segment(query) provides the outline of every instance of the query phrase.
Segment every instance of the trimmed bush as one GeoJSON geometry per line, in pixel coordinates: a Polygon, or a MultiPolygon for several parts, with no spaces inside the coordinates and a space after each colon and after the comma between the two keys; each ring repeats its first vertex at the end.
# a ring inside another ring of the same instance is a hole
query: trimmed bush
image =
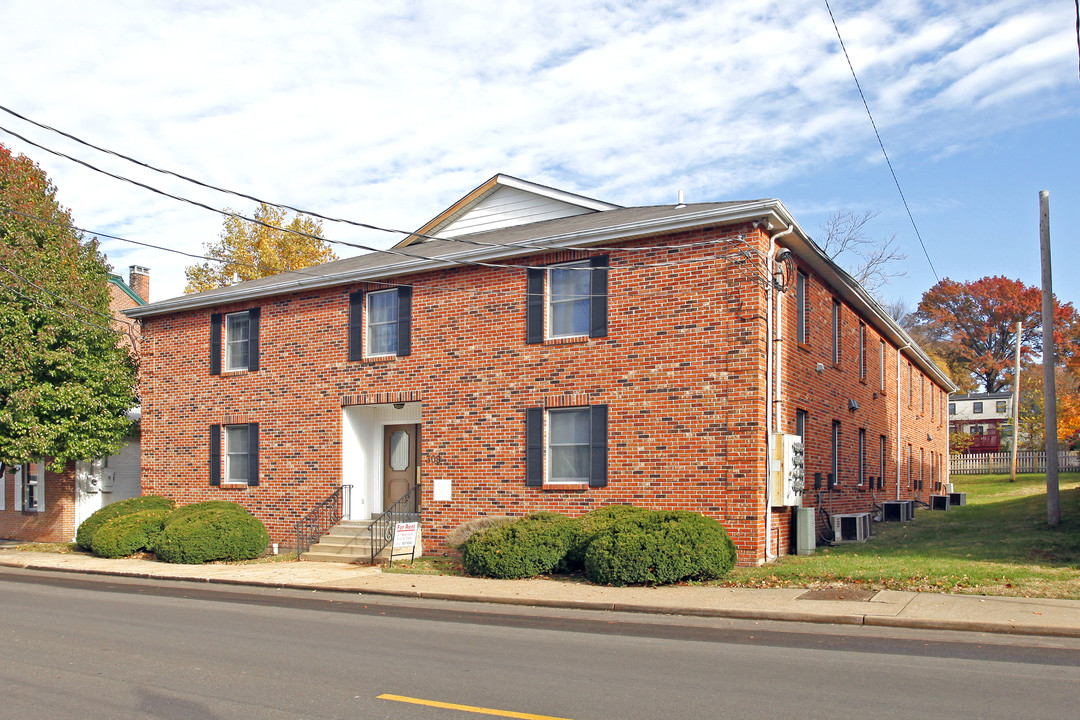
{"type": "Polygon", "coordinates": [[[576,534],[576,522],[562,515],[548,512],[539,512],[505,524],[497,525],[475,533],[465,541],[462,547],[462,561],[466,572],[472,575],[504,579],[532,577],[559,569],[576,534]]]}
{"type": "Polygon", "coordinates": [[[211,500],[177,507],[166,519],[166,526],[184,520],[188,517],[195,514],[201,514],[211,511],[229,512],[243,514],[248,514],[248,511],[242,506],[235,502],[219,500],[211,500]]]}
{"type": "Polygon", "coordinates": [[[261,555],[269,545],[269,534],[260,520],[235,503],[198,503],[175,512],[166,520],[164,528],[155,540],[154,549],[159,559],[169,563],[200,564],[217,560],[230,561],[252,559],[261,555]],[[183,512],[179,519],[174,515],[183,512]]]}
{"type": "Polygon", "coordinates": [[[577,532],[567,553],[565,561],[566,568],[577,573],[583,569],[585,554],[588,546],[596,536],[610,528],[615,522],[631,515],[646,513],[650,511],[631,505],[610,505],[595,509],[577,518],[577,532]]]}
{"type": "Polygon", "coordinates": [[[99,528],[112,519],[120,516],[145,510],[157,509],[168,511],[175,507],[175,501],[157,496],[149,495],[122,500],[108,505],[95,512],[78,527],[76,538],[77,545],[84,550],[92,550],[94,537],[99,528]]]}
{"type": "Polygon", "coordinates": [[[488,515],[474,518],[452,529],[447,535],[445,541],[446,545],[452,549],[459,550],[470,537],[477,532],[496,526],[514,522],[515,518],[504,515],[488,515]]]}
{"type": "Polygon", "coordinates": [[[166,509],[148,509],[114,517],[99,527],[93,538],[91,549],[95,555],[108,558],[127,557],[141,550],[152,550],[154,541],[163,528],[165,519],[170,511],[166,509]]]}
{"type": "Polygon", "coordinates": [[[632,584],[663,585],[691,579],[701,580],[723,578],[734,566],[736,558],[734,545],[720,523],[696,513],[685,511],[658,511],[629,515],[619,520],[595,537],[586,550],[584,561],[585,574],[590,581],[600,584],[621,586],[632,584]]]}

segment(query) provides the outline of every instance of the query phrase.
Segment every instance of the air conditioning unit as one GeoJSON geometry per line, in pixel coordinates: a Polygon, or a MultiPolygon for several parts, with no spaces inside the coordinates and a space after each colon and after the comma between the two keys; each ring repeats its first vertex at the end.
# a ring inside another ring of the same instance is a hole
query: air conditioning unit
{"type": "Polygon", "coordinates": [[[871,536],[871,518],[869,512],[856,513],[835,514],[831,516],[834,536],[834,542],[852,542],[864,541],[871,536]]]}
{"type": "Polygon", "coordinates": [[[902,501],[884,501],[882,504],[882,520],[888,522],[906,522],[911,520],[913,516],[913,502],[904,500],[902,501]]]}
{"type": "Polygon", "coordinates": [[[931,495],[930,498],[931,501],[930,506],[930,510],[941,510],[948,511],[950,508],[950,495],[931,495]]]}
{"type": "Polygon", "coordinates": [[[805,482],[803,447],[801,436],[788,434],[774,433],[771,450],[772,456],[772,470],[770,503],[773,507],[800,506],[805,482]]]}

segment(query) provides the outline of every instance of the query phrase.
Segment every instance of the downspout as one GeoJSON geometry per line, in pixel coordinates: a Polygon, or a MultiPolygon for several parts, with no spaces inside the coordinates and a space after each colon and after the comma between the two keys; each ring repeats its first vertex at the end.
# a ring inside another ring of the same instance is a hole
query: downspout
{"type": "Polygon", "coordinates": [[[896,417],[897,421],[896,434],[896,459],[895,480],[896,484],[895,493],[895,499],[900,501],[900,487],[901,473],[900,468],[902,455],[901,444],[902,425],[901,410],[902,406],[901,389],[901,359],[902,351],[911,347],[911,343],[907,343],[902,347],[897,347],[896,378],[896,417]]]}
{"type": "Polygon", "coordinates": [[[780,357],[774,337],[775,332],[774,319],[774,300],[776,305],[776,327],[781,316],[781,294],[776,292],[775,279],[776,264],[775,253],[777,239],[794,232],[794,225],[770,237],[767,259],[767,317],[766,418],[766,477],[764,502],[765,506],[765,560],[775,560],[779,554],[771,552],[772,536],[772,521],[771,498],[774,466],[773,455],[773,429],[780,427],[779,405],[780,399],[780,357]],[[774,372],[774,352],[776,355],[774,372]],[[776,386],[774,395],[774,381],[776,386]]]}

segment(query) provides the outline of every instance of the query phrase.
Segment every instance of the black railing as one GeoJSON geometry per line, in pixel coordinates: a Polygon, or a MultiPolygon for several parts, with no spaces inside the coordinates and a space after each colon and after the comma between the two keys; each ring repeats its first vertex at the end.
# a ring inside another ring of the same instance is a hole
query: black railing
{"type": "Polygon", "coordinates": [[[419,502],[419,483],[411,487],[400,499],[396,501],[384,512],[373,520],[369,528],[369,532],[371,543],[371,562],[374,563],[376,556],[393,541],[396,523],[409,522],[416,522],[420,521],[419,502]]]}
{"type": "Polygon", "coordinates": [[[341,485],[330,496],[320,502],[300,520],[295,525],[297,559],[334,526],[343,519],[348,519],[349,514],[351,485],[341,485]]]}

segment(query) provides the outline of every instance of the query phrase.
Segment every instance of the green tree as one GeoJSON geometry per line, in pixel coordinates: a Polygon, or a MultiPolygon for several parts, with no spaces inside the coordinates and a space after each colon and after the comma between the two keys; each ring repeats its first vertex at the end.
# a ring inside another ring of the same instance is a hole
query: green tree
{"type": "Polygon", "coordinates": [[[297,213],[290,221],[285,210],[262,203],[256,210],[253,217],[257,223],[226,215],[219,241],[204,245],[206,255],[217,261],[188,266],[185,271],[187,280],[186,293],[198,292],[227,286],[240,282],[274,275],[284,271],[301,269],[338,259],[323,239],[320,220],[297,213]]]}
{"type": "Polygon", "coordinates": [[[0,462],[14,464],[50,457],[55,470],[71,459],[89,459],[117,452],[131,426],[125,413],[136,404],[136,361],[121,343],[122,336],[110,327],[108,280],[109,267],[95,240],[86,241],[72,227],[70,212],[57,203],[55,186],[33,161],[0,145],[0,462]]]}

